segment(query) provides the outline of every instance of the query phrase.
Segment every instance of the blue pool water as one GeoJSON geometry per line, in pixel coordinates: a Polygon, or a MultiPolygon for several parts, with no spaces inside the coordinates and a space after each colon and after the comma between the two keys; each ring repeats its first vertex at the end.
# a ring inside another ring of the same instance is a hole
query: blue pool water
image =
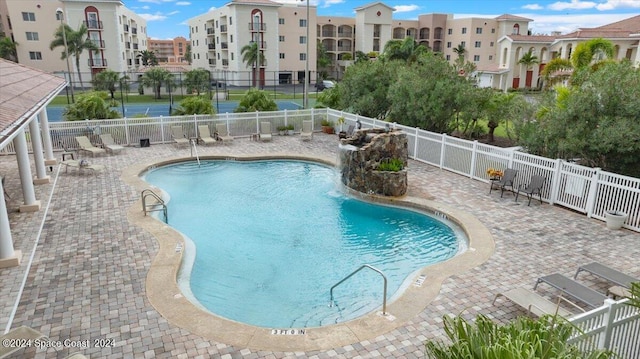
{"type": "MultiPolygon", "coordinates": [[[[169,103],[149,103],[147,104],[125,104],[125,109],[126,117],[131,118],[137,115],[147,114],[150,117],[169,116],[169,103]]],[[[51,106],[47,106],[47,116],[49,122],[58,122],[63,121],[63,114],[66,106],[51,106]]],[[[213,105],[216,112],[222,114],[227,112],[232,113],[238,105],[239,101],[227,101],[216,103],[214,100],[213,105]]],[[[276,102],[279,110],[296,110],[301,108],[301,106],[290,100],[277,100],[276,102]]],[[[122,112],[122,108],[119,106],[113,108],[120,113],[122,112]]],[[[180,104],[174,104],[173,109],[174,109],[180,104]]]]}
{"type": "Polygon", "coordinates": [[[189,245],[185,251],[186,277],[191,281],[183,289],[190,290],[199,303],[211,312],[229,319],[262,327],[278,328],[323,326],[352,319],[381,308],[383,281],[379,275],[369,269],[360,272],[334,290],[336,305],[329,308],[331,287],[363,264],[369,264],[381,270],[388,278],[388,300],[412,279],[410,275],[424,266],[447,259],[457,254],[467,244],[459,233],[444,223],[429,216],[408,210],[371,204],[344,195],[337,184],[337,174],[334,169],[312,163],[296,161],[204,161],[201,166],[191,162],[160,167],[145,174],[145,181],[164,190],[171,197],[168,204],[169,224],[193,241],[196,249],[191,269],[189,245]]]}

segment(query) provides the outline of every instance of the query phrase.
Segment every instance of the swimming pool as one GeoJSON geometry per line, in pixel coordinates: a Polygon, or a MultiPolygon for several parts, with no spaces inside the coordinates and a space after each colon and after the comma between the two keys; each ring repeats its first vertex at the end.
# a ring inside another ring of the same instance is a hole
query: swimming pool
{"type": "MultiPolygon", "coordinates": [[[[429,264],[447,259],[458,253],[465,244],[459,233],[440,221],[413,211],[369,204],[344,195],[337,184],[337,175],[333,169],[313,163],[294,161],[265,161],[247,162],[225,161],[204,161],[200,167],[191,162],[161,167],[145,174],[145,180],[167,192],[172,197],[169,202],[170,224],[193,241],[197,249],[192,268],[183,271],[191,274],[188,289],[202,306],[222,317],[262,327],[315,327],[349,320],[379,308],[382,301],[382,279],[373,271],[362,271],[334,290],[336,305],[329,308],[329,288],[364,263],[380,268],[389,279],[389,298],[406,286],[413,272],[429,264]]],[[[189,262],[188,249],[185,253],[185,263],[189,262]]]]}

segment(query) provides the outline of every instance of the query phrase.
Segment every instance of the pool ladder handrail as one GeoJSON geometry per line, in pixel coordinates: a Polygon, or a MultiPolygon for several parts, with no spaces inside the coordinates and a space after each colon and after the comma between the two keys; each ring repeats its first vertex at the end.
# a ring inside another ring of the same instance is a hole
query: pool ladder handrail
{"type": "Polygon", "coordinates": [[[333,290],[338,286],[344,282],[363,269],[368,268],[374,271],[382,276],[384,281],[383,288],[383,298],[382,311],[382,315],[387,315],[386,311],[387,289],[387,279],[382,271],[368,264],[365,264],[360,267],[338,282],[331,287],[330,292],[330,302],[329,306],[332,307],[334,302],[333,297],[333,290]]]}
{"type": "Polygon", "coordinates": [[[168,214],[167,207],[163,199],[159,196],[151,189],[144,189],[141,193],[143,211],[146,217],[148,212],[158,211],[162,210],[165,218],[165,223],[168,223],[168,214]],[[150,196],[155,200],[155,203],[149,204],[146,203],[146,199],[150,196]],[[159,204],[162,208],[157,208],[159,204]]]}
{"type": "Polygon", "coordinates": [[[197,160],[198,165],[200,168],[200,161],[197,149],[197,138],[192,138],[189,140],[191,152],[191,157],[194,157],[194,153],[195,151],[195,156],[197,160]]]}

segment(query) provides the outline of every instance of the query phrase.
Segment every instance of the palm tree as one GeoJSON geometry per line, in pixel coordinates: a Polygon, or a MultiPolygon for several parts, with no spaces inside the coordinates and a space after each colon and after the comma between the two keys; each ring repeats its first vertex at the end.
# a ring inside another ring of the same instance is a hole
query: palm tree
{"type": "Polygon", "coordinates": [[[260,67],[266,64],[266,60],[263,52],[259,49],[257,41],[251,41],[250,43],[241,48],[242,61],[246,63],[246,67],[252,66],[252,86],[256,86],[256,70],[260,63],[260,67]]]}
{"type": "Polygon", "coordinates": [[[16,48],[18,44],[10,39],[9,37],[2,37],[0,40],[0,57],[9,61],[18,62],[17,54],[17,50],[16,48]]]}
{"type": "Polygon", "coordinates": [[[118,73],[114,71],[107,69],[96,74],[92,82],[96,90],[109,91],[111,95],[111,99],[114,100],[114,95],[116,88],[116,84],[120,82],[120,78],[118,73]]]}
{"type": "Polygon", "coordinates": [[[457,68],[461,68],[463,67],[466,53],[467,52],[465,47],[461,42],[458,46],[453,49],[453,52],[457,54],[459,56],[456,60],[456,66],[457,68]]]}
{"type": "Polygon", "coordinates": [[[162,68],[155,67],[148,69],[144,74],[142,78],[142,84],[149,87],[153,88],[155,95],[155,99],[159,99],[162,97],[160,95],[161,87],[163,83],[167,85],[167,87],[174,85],[173,79],[173,75],[167,70],[162,68]]]}
{"type": "Polygon", "coordinates": [[[563,80],[569,78],[569,71],[573,69],[573,67],[570,61],[566,59],[559,58],[555,58],[548,62],[542,71],[542,75],[545,81],[547,88],[555,83],[563,80]]]}
{"type": "Polygon", "coordinates": [[[81,88],[83,88],[83,83],[80,68],[80,56],[84,50],[88,50],[96,52],[99,50],[98,46],[87,37],[88,30],[85,24],[81,24],[77,31],[75,31],[69,26],[65,24],[64,26],[61,25],[56,31],[54,35],[54,39],[50,44],[50,49],[52,50],[57,47],[65,47],[63,32],[64,31],[66,36],[67,48],[62,53],[61,59],[66,59],[67,53],[74,54],[76,67],[81,88]]]}
{"type": "Polygon", "coordinates": [[[608,40],[600,38],[595,38],[579,44],[576,47],[571,57],[571,61],[575,69],[585,68],[594,62],[598,62],[608,58],[613,58],[615,51],[614,46],[612,42],[608,40]]]}
{"type": "Polygon", "coordinates": [[[411,37],[407,37],[403,40],[389,40],[385,46],[383,53],[383,58],[386,60],[392,60],[397,59],[406,61],[408,63],[416,62],[420,55],[428,51],[426,47],[419,44],[411,37]]]}
{"type": "Polygon", "coordinates": [[[143,50],[137,55],[140,59],[141,62],[143,66],[154,66],[158,65],[158,61],[155,52],[147,50],[143,50]]]}
{"type": "MultiPolygon", "coordinates": [[[[539,63],[539,61],[538,57],[534,55],[531,49],[526,53],[524,54],[518,62],[518,64],[524,65],[526,69],[527,75],[527,77],[532,66],[538,63],[539,63]]],[[[525,88],[531,86],[531,83],[527,84],[525,82],[525,88]]]]}

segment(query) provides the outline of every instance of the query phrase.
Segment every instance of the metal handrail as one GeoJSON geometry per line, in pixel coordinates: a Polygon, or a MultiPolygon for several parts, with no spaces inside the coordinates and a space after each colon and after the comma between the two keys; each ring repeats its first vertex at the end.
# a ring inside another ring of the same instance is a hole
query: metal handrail
{"type": "Polygon", "coordinates": [[[330,292],[330,302],[329,306],[333,306],[334,301],[333,298],[333,289],[347,280],[364,268],[368,268],[376,272],[382,276],[384,281],[383,290],[383,295],[382,314],[386,316],[386,309],[387,287],[387,279],[383,272],[376,268],[367,264],[365,264],[360,267],[331,287],[330,292]]]}
{"type": "Polygon", "coordinates": [[[192,138],[188,141],[190,142],[191,152],[191,157],[194,157],[194,153],[195,151],[195,156],[197,160],[198,166],[200,166],[200,161],[197,149],[196,142],[197,144],[197,140],[196,138],[192,138]]]}
{"type": "Polygon", "coordinates": [[[167,207],[164,201],[154,192],[150,189],[146,189],[141,192],[142,205],[145,216],[147,215],[147,212],[157,211],[162,210],[165,218],[165,223],[168,223],[168,214],[167,207]],[[154,204],[147,206],[146,199],[149,196],[153,197],[157,201],[154,204]],[[154,207],[161,204],[161,208],[156,208],[154,207]]]}

